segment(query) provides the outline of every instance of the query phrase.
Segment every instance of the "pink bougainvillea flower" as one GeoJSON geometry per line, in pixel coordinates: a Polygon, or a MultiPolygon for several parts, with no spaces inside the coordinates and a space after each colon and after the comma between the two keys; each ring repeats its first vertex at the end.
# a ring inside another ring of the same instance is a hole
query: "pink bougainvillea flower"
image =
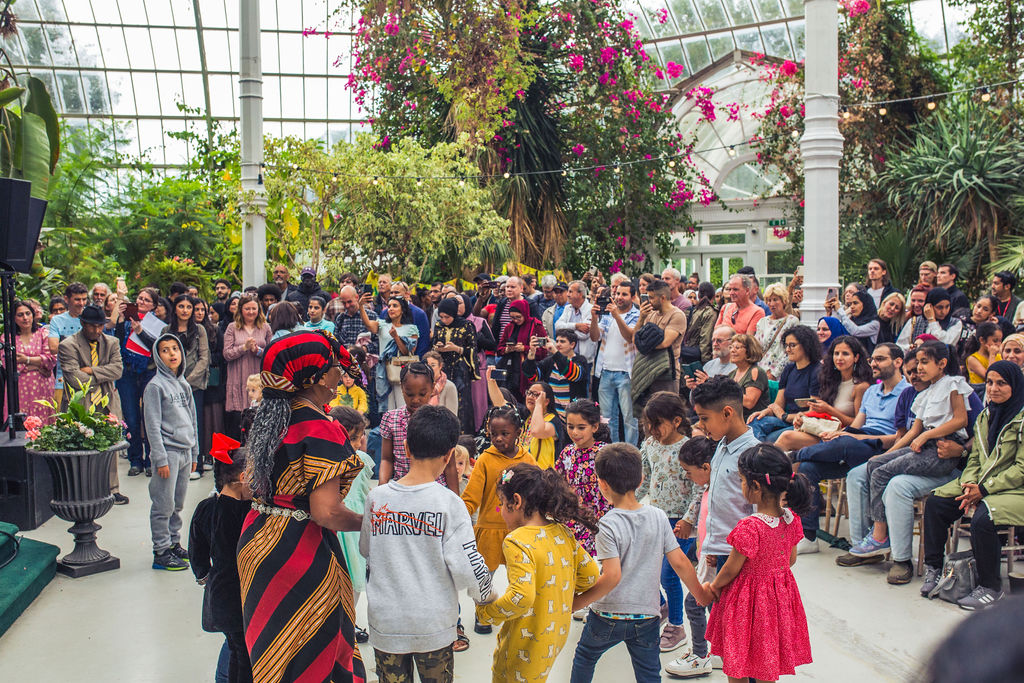
{"type": "Polygon", "coordinates": [[[666,8],[662,8],[654,12],[655,17],[659,24],[665,24],[668,19],[668,12],[666,8]]]}
{"type": "Polygon", "coordinates": [[[783,75],[788,76],[794,76],[797,72],[798,68],[796,64],[790,60],[785,60],[779,70],[783,75]]]}
{"type": "Polygon", "coordinates": [[[581,143],[575,145],[572,149],[573,153],[577,155],[577,157],[581,157],[586,151],[586,147],[581,143]]]}
{"type": "Polygon", "coordinates": [[[628,242],[628,240],[627,236],[623,235],[624,236],[621,236],[616,240],[619,247],[625,248],[628,242]]]}
{"type": "Polygon", "coordinates": [[[611,265],[609,269],[611,273],[621,272],[623,261],[620,257],[611,265]]]}
{"type": "Polygon", "coordinates": [[[613,63],[618,55],[618,51],[613,47],[604,47],[600,53],[600,64],[609,64],[613,63]]]}
{"type": "Polygon", "coordinates": [[[584,66],[584,59],[582,55],[578,54],[572,54],[569,58],[568,64],[571,69],[578,72],[583,70],[584,66]]]}
{"type": "Polygon", "coordinates": [[[675,79],[680,77],[683,73],[685,69],[684,65],[669,61],[666,65],[666,71],[671,79],[675,79]]]}

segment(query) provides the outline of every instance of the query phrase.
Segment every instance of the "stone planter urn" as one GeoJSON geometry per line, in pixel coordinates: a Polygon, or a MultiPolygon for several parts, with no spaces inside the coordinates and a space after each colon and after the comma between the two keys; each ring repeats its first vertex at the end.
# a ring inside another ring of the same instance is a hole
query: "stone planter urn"
{"type": "Polygon", "coordinates": [[[107,513],[113,505],[113,496],[110,491],[109,474],[111,460],[128,447],[127,441],[122,441],[103,451],[92,450],[56,452],[27,449],[30,454],[44,459],[52,475],[54,496],[50,503],[51,508],[56,516],[74,524],[68,531],[74,535],[75,549],[58,561],[57,571],[70,577],[77,578],[119,568],[120,560],[97,546],[96,533],[102,527],[94,521],[107,513]]]}

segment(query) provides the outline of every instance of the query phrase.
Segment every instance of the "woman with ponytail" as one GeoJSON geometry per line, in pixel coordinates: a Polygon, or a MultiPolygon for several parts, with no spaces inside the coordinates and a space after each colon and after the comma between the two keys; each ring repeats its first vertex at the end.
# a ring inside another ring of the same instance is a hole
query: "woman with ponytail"
{"type": "Polygon", "coordinates": [[[581,506],[579,498],[558,472],[522,462],[502,472],[497,487],[501,515],[510,530],[502,546],[508,577],[508,587],[503,595],[490,604],[477,606],[477,621],[483,624],[502,624],[493,663],[493,681],[545,681],[552,664],[567,640],[574,596],[587,590],[596,582],[599,572],[597,564],[575,539],[566,524],[570,523],[596,534],[597,522],[590,510],[581,506]]]}
{"type": "Polygon", "coordinates": [[[353,590],[336,532],[360,530],[362,518],[344,505],[346,493],[363,466],[340,426],[325,414],[322,407],[334,397],[342,372],[358,372],[358,368],[333,338],[318,330],[286,336],[268,345],[262,359],[263,396],[248,438],[247,478],[255,498],[238,543],[238,558],[245,637],[256,683],[303,680],[364,681],[366,671],[355,643],[353,590]]]}
{"type": "Polygon", "coordinates": [[[733,550],[709,587],[717,599],[711,613],[706,633],[712,655],[722,656],[724,672],[731,681],[777,681],[780,675],[794,675],[796,666],[812,662],[807,623],[799,592],[791,568],[797,557],[796,546],[803,536],[799,515],[810,509],[811,489],[806,476],[793,472],[788,456],[774,445],[762,443],[746,450],[739,456],[738,467],[744,496],[758,511],[741,520],[727,538],[733,550]]]}

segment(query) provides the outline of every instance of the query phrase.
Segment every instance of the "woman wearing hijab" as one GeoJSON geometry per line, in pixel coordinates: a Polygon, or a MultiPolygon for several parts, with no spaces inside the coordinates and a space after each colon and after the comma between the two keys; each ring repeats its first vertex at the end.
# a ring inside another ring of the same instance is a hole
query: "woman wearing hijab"
{"type": "Polygon", "coordinates": [[[459,400],[458,413],[462,432],[468,434],[476,433],[470,382],[479,378],[477,364],[476,327],[462,316],[464,303],[457,297],[442,299],[438,305],[438,322],[433,331],[433,350],[440,352],[444,373],[457,389],[459,400]]]}
{"type": "Polygon", "coordinates": [[[460,314],[474,327],[476,335],[476,365],[478,377],[471,382],[471,397],[474,416],[473,429],[469,433],[474,434],[480,431],[488,409],[488,399],[487,380],[483,377],[487,364],[487,351],[494,352],[496,348],[496,341],[486,319],[472,314],[472,300],[468,295],[451,292],[445,298],[453,298],[457,301],[460,314]]]}
{"type": "MultiPolygon", "coordinates": [[[[532,337],[546,337],[547,333],[541,321],[530,316],[529,302],[522,299],[509,303],[510,324],[505,328],[497,347],[497,353],[500,358],[496,367],[507,369],[507,376],[505,385],[515,396],[518,402],[523,402],[528,381],[523,375],[521,370],[523,359],[530,346],[532,337]]],[[[543,347],[537,350],[536,361],[545,357],[547,352],[543,347]]]]}
{"type": "Polygon", "coordinates": [[[856,291],[851,295],[848,305],[844,307],[836,307],[835,311],[830,311],[843,325],[845,333],[858,339],[864,347],[868,355],[872,352],[876,343],[880,328],[880,324],[877,318],[877,308],[871,295],[865,291],[856,291]]]}
{"type": "Polygon", "coordinates": [[[936,489],[926,502],[924,513],[924,546],[927,571],[921,591],[924,596],[934,589],[940,576],[948,529],[973,506],[970,527],[972,549],[977,568],[978,584],[973,592],[957,602],[963,609],[974,610],[989,606],[1002,597],[1000,571],[1001,545],[996,530],[999,526],[1024,526],[1024,395],[1024,376],[1016,365],[1007,361],[997,361],[990,366],[986,374],[986,395],[989,406],[978,416],[974,430],[974,444],[960,477],[936,489]]]}
{"type": "Polygon", "coordinates": [[[930,334],[943,343],[949,345],[955,345],[959,342],[962,331],[962,322],[950,316],[951,306],[951,297],[945,289],[937,287],[930,289],[926,296],[925,305],[919,320],[910,319],[904,327],[896,343],[905,350],[909,348],[910,344],[922,333],[930,334]],[[920,319],[924,320],[924,331],[918,331],[921,325],[920,319]]]}
{"type": "Polygon", "coordinates": [[[283,337],[267,346],[262,361],[263,398],[249,434],[247,477],[255,497],[237,545],[245,637],[256,683],[305,680],[363,682],[366,674],[355,640],[353,590],[336,531],[359,531],[362,518],[348,509],[343,501],[352,482],[364,467],[340,426],[323,412],[323,406],[333,398],[343,372],[359,371],[345,350],[322,331],[309,331],[283,337]]]}
{"type": "Polygon", "coordinates": [[[818,339],[821,345],[823,357],[827,355],[834,340],[846,334],[846,331],[839,319],[835,317],[827,316],[819,319],[817,326],[817,333],[818,339]]]}

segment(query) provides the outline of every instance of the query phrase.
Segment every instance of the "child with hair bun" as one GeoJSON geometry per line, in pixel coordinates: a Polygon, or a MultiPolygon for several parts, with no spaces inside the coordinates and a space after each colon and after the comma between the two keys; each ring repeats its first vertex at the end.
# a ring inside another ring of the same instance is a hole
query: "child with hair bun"
{"type": "Polygon", "coordinates": [[[574,596],[587,590],[596,582],[599,572],[597,564],[575,539],[566,525],[569,521],[596,534],[596,521],[590,510],[581,505],[578,497],[556,471],[522,463],[504,471],[497,485],[500,513],[510,531],[502,547],[509,585],[504,594],[491,604],[477,606],[477,622],[501,625],[493,660],[493,681],[544,682],[568,637],[574,596]]]}
{"type": "Polygon", "coordinates": [[[718,599],[712,609],[706,634],[712,654],[722,656],[724,672],[732,683],[750,678],[760,681],[776,681],[780,675],[795,675],[795,667],[812,662],[806,617],[791,567],[797,559],[796,546],[803,536],[799,515],[810,509],[811,489],[807,477],[793,471],[789,458],[776,446],[762,443],[746,450],[740,455],[738,466],[744,496],[758,511],[741,520],[726,539],[733,549],[712,582],[705,585],[718,599]]]}

